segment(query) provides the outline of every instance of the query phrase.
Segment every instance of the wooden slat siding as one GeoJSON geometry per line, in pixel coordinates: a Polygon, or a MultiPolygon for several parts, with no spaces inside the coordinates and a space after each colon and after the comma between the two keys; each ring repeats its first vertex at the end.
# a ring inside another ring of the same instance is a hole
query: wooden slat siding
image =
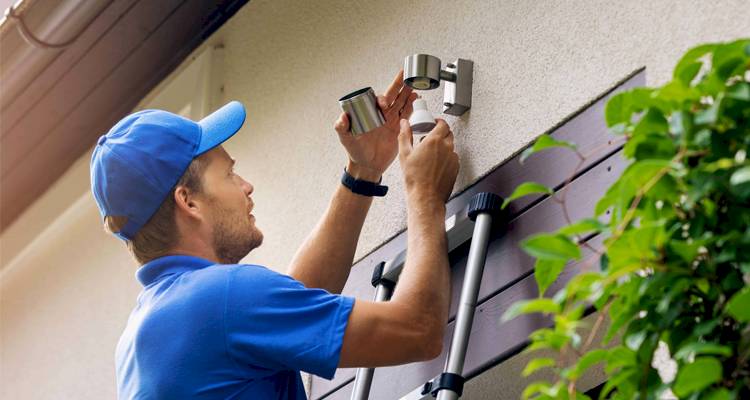
{"type": "Polygon", "coordinates": [[[76,42],[62,52],[17,96],[1,112],[4,128],[0,133],[0,137],[4,138],[10,132],[10,128],[14,126],[23,116],[28,114],[33,106],[38,102],[57,84],[67,75],[76,72],[74,69],[94,46],[106,37],[106,33],[111,30],[119,20],[130,12],[139,0],[115,0],[102,13],[84,32],[76,42]]]}
{"type": "MultiPolygon", "coordinates": [[[[520,316],[513,320],[501,323],[500,318],[510,305],[519,300],[536,297],[538,293],[533,274],[524,278],[510,288],[478,304],[473,323],[464,371],[464,376],[469,380],[520,352],[528,343],[528,334],[539,328],[551,325],[550,319],[537,314],[520,316]]],[[[398,366],[378,368],[374,374],[369,400],[386,399],[396,399],[410,392],[442,372],[453,334],[454,322],[450,322],[447,326],[442,355],[431,361],[398,366]]],[[[584,248],[581,261],[570,263],[560,277],[548,290],[548,296],[553,294],[578,273],[597,269],[598,265],[593,253],[584,248]]],[[[353,376],[338,386],[336,390],[319,396],[313,393],[310,399],[348,399],[353,386],[353,376]]],[[[594,237],[587,242],[596,247],[601,245],[601,237],[594,237]]]]}
{"type": "MultiPolygon", "coordinates": [[[[533,272],[534,259],[520,249],[520,242],[535,233],[555,231],[566,224],[561,205],[548,196],[542,201],[516,218],[510,221],[506,231],[496,234],[489,243],[486,263],[477,300],[481,302],[533,272]]],[[[620,175],[627,164],[619,152],[604,161],[570,184],[567,199],[569,216],[573,221],[592,216],[596,203],[616,177],[620,175]]],[[[452,289],[450,319],[455,318],[460,294],[464,279],[470,241],[453,254],[451,283],[452,289]]]]}
{"type": "MultiPolygon", "coordinates": [[[[471,336],[464,367],[464,375],[469,379],[510,357],[518,353],[528,342],[528,336],[533,330],[551,325],[551,320],[539,314],[523,315],[501,324],[500,319],[503,313],[516,301],[538,296],[537,286],[533,275],[529,275],[508,289],[503,291],[486,301],[478,305],[473,321],[471,336]]],[[[447,327],[442,355],[432,361],[377,369],[374,374],[369,400],[388,400],[397,399],[418,387],[442,372],[456,322],[450,322],[447,327]]],[[[558,290],[574,276],[585,270],[594,270],[599,268],[594,254],[584,250],[582,261],[569,265],[554,284],[549,288],[549,293],[554,293],[558,290]]]]}
{"type": "MultiPolygon", "coordinates": [[[[23,155],[23,161],[7,175],[2,175],[4,190],[0,195],[3,211],[0,215],[0,228],[4,229],[32,202],[46,190],[65,170],[52,167],[62,165],[66,168],[88,150],[99,136],[104,133],[120,118],[127,114],[145,94],[173,70],[207,36],[238,10],[247,0],[189,0],[168,11],[168,18],[149,28],[148,39],[136,47],[132,47],[127,59],[121,60],[96,87],[86,94],[64,117],[29,153],[23,155]]],[[[143,18],[153,16],[151,11],[142,9],[132,20],[123,20],[106,35],[111,35],[98,55],[88,55],[84,61],[89,71],[97,71],[97,66],[89,64],[93,60],[106,63],[109,58],[108,52],[128,42],[133,34],[144,29],[143,18]],[[129,35],[122,35],[123,30],[128,32],[133,27],[139,28],[129,35]]],[[[80,83],[87,81],[89,77],[85,74],[69,79],[80,83]]],[[[45,109],[36,105],[34,119],[45,114],[45,109]]],[[[148,6],[161,6],[169,2],[144,2],[148,6]]],[[[59,92],[53,97],[66,99],[67,93],[59,92]]],[[[48,101],[46,95],[39,105],[48,101]]],[[[25,123],[25,118],[19,122],[19,126],[25,123]]],[[[14,155],[19,150],[13,146],[14,155]]],[[[59,90],[57,85],[53,90],[59,90]]]]}
{"type": "MultiPolygon", "coordinates": [[[[550,197],[546,198],[510,221],[504,231],[494,233],[488,245],[486,262],[478,296],[478,303],[486,301],[497,293],[530,275],[533,271],[534,260],[519,248],[520,241],[535,233],[553,231],[566,224],[560,204],[550,197]]],[[[624,169],[626,164],[619,151],[598,164],[577,179],[571,182],[567,194],[568,212],[573,221],[592,215],[597,199],[601,197],[609,186],[624,169]]],[[[451,252],[451,299],[450,320],[454,319],[463,283],[470,241],[451,252]]],[[[354,369],[340,369],[332,381],[316,380],[313,386],[316,395],[331,391],[354,376],[354,369]]]]}
{"type": "MultiPolygon", "coordinates": [[[[491,191],[506,196],[519,184],[526,181],[536,181],[556,188],[563,184],[578,161],[577,157],[565,149],[551,149],[536,155],[526,161],[524,165],[520,165],[516,156],[490,173],[476,184],[452,199],[448,204],[448,216],[464,206],[474,194],[483,191],[491,191]]],[[[606,145],[612,138],[606,129],[603,117],[603,107],[611,92],[555,130],[550,134],[556,138],[576,142],[581,152],[585,154],[595,147],[605,144],[601,151],[586,164],[590,167],[601,161],[617,149],[616,145],[606,145]]],[[[391,259],[405,247],[406,235],[404,231],[363,259],[354,266],[343,292],[344,295],[370,300],[375,292],[369,282],[373,266],[378,262],[391,259]]],[[[528,272],[532,266],[529,258],[517,248],[510,248],[502,257],[515,257],[516,261],[511,267],[513,271],[486,268],[479,296],[495,293],[523,276],[518,274],[519,269],[528,272]],[[529,261],[521,263],[524,258],[529,261]]],[[[340,369],[332,381],[313,378],[312,392],[316,397],[334,390],[354,375],[354,369],[340,369]]],[[[517,237],[512,246],[517,246],[518,241],[534,231],[523,230],[527,226],[536,226],[537,231],[549,231],[555,229],[552,225],[541,227],[530,221],[537,218],[532,216],[532,220],[525,219],[523,223],[513,223],[508,233],[513,234],[513,226],[520,226],[524,233],[515,233],[517,237]]],[[[528,196],[515,201],[510,208],[511,221],[542,196],[528,196]]],[[[615,89],[621,90],[645,84],[645,74],[641,69],[615,89]]],[[[452,287],[456,288],[451,295],[455,298],[462,282],[464,266],[452,273],[452,287]]],[[[592,203],[586,208],[573,207],[576,202],[569,201],[569,210],[575,219],[587,215],[578,213],[582,209],[589,213],[593,208],[592,203]]],[[[455,250],[451,256],[452,267],[457,260],[456,255],[469,250],[467,244],[455,250]]],[[[608,184],[591,180],[592,184],[601,185],[598,190],[603,191],[608,184]]],[[[598,196],[591,194],[579,201],[591,201],[598,196]]],[[[577,192],[571,187],[567,195],[572,199],[577,192]]],[[[455,312],[455,305],[453,301],[450,309],[455,312]]],[[[615,163],[613,167],[621,167],[622,163],[615,163]]],[[[489,250],[498,245],[493,242],[489,250]]],[[[488,258],[495,257],[490,252],[488,258]]]]}

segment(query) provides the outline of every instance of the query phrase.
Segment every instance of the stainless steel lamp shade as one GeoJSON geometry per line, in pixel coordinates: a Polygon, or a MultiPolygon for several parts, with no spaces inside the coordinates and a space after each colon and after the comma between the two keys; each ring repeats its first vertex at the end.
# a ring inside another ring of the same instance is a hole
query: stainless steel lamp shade
{"type": "Polygon", "coordinates": [[[385,118],[377,104],[377,99],[373,90],[370,86],[355,91],[339,99],[339,103],[342,109],[348,116],[350,123],[350,128],[353,135],[359,135],[381,126],[385,124],[385,118]]]}
{"type": "Polygon", "coordinates": [[[415,54],[405,58],[404,67],[404,82],[408,85],[416,89],[423,90],[429,90],[439,87],[440,83],[441,62],[439,58],[425,54],[415,54]]]}

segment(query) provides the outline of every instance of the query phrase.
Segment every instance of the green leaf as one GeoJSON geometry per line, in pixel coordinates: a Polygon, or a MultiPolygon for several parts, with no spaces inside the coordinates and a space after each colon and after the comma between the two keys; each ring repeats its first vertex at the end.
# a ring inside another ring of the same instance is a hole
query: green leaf
{"type": "Polygon", "coordinates": [[[523,314],[536,313],[538,312],[543,313],[560,313],[560,306],[551,299],[545,298],[538,298],[535,299],[519,301],[513,304],[504,314],[502,318],[503,321],[507,321],[523,314]]]}
{"type": "Polygon", "coordinates": [[[693,363],[682,366],[678,373],[673,387],[673,391],[677,396],[682,397],[686,396],[696,391],[703,389],[720,380],[722,376],[723,372],[721,363],[715,358],[711,357],[702,357],[696,359],[693,363]]]}
{"type": "Polygon", "coordinates": [[[585,371],[592,366],[597,363],[604,361],[608,358],[609,351],[604,349],[595,349],[584,354],[575,365],[569,376],[570,379],[575,380],[582,376],[585,371]]]}
{"type": "Polygon", "coordinates": [[[744,52],[746,46],[750,44],[750,40],[746,39],[742,39],[719,46],[713,51],[712,64],[714,72],[719,81],[725,81],[731,76],[741,73],[743,67],[747,56],[744,52]]]}
{"type": "Polygon", "coordinates": [[[712,104],[706,109],[701,111],[697,112],[694,120],[696,124],[703,124],[710,125],[714,124],[718,121],[722,108],[724,100],[724,94],[719,94],[712,104]]]}
{"type": "Polygon", "coordinates": [[[682,258],[686,262],[692,262],[695,258],[697,256],[698,250],[703,244],[702,242],[696,241],[689,243],[685,241],[675,240],[671,240],[667,243],[667,247],[682,258]]]}
{"type": "Polygon", "coordinates": [[[654,176],[670,166],[670,160],[658,159],[647,159],[634,162],[624,171],[619,180],[613,184],[595,206],[595,214],[600,215],[606,211],[609,207],[613,207],[613,217],[617,222],[623,217],[625,212],[630,206],[631,202],[639,190],[641,190],[654,176]]]}
{"type": "Polygon", "coordinates": [[[655,133],[664,135],[668,130],[668,122],[662,113],[658,110],[654,108],[649,108],[644,116],[639,120],[634,129],[633,136],[655,133]]]}
{"type": "Polygon", "coordinates": [[[565,267],[566,262],[561,260],[540,259],[536,260],[534,274],[539,290],[539,296],[541,297],[549,286],[554,282],[565,267]]]}
{"type": "Polygon", "coordinates": [[[627,347],[633,351],[637,351],[643,343],[646,338],[647,334],[645,331],[636,331],[625,336],[624,341],[627,347]]]}
{"type": "Polygon", "coordinates": [[[731,175],[730,180],[730,184],[737,186],[745,183],[750,182],[750,166],[746,166],[737,170],[731,175]]]}
{"type": "Polygon", "coordinates": [[[558,233],[569,236],[574,235],[579,235],[584,233],[597,232],[597,233],[605,229],[606,229],[606,225],[602,223],[598,220],[593,218],[586,218],[573,223],[558,230],[558,233]]]}
{"type": "Polygon", "coordinates": [[[528,385],[524,390],[521,397],[525,400],[528,399],[537,394],[546,392],[550,390],[552,386],[548,382],[544,381],[537,381],[528,385]]]}
{"type": "Polygon", "coordinates": [[[673,134],[680,137],[686,137],[690,133],[693,123],[692,118],[692,114],[685,111],[675,111],[669,118],[669,131],[673,134]]]}
{"type": "Polygon", "coordinates": [[[529,362],[521,374],[526,377],[539,370],[544,368],[555,367],[555,360],[552,358],[544,357],[542,358],[537,358],[533,359],[529,362]]]}
{"type": "Polygon", "coordinates": [[[565,236],[560,234],[537,234],[521,242],[521,247],[529,254],[537,258],[544,259],[567,261],[572,258],[575,259],[580,259],[581,255],[580,249],[575,243],[565,236]]]}
{"type": "Polygon", "coordinates": [[[746,286],[745,288],[734,294],[725,307],[726,312],[738,321],[743,322],[750,321],[750,286],[746,286]]]}
{"type": "Polygon", "coordinates": [[[678,62],[674,70],[673,77],[681,81],[687,85],[693,78],[686,82],[680,77],[687,76],[686,70],[691,69],[698,59],[702,57],[706,54],[713,51],[717,46],[714,44],[705,44],[693,48],[687,51],[678,62]]]}
{"type": "Polygon", "coordinates": [[[675,145],[672,139],[665,135],[666,129],[665,125],[663,133],[645,133],[631,138],[625,145],[623,150],[624,154],[627,158],[634,158],[638,160],[651,159],[672,159],[676,153],[675,145]]]}
{"type": "Polygon", "coordinates": [[[750,83],[746,82],[739,82],[728,88],[727,93],[727,97],[732,98],[738,100],[746,101],[750,101],[750,83]]]}
{"type": "Polygon", "coordinates": [[[553,190],[541,184],[533,182],[525,182],[518,186],[510,196],[506,198],[502,205],[502,209],[506,208],[506,207],[511,201],[524,196],[532,194],[552,194],[553,190]]]}
{"type": "Polygon", "coordinates": [[[707,395],[702,398],[704,400],[729,400],[733,398],[732,394],[726,389],[724,388],[719,388],[712,391],[707,395]]]}
{"type": "Polygon", "coordinates": [[[617,369],[625,369],[636,365],[636,357],[635,352],[621,345],[619,345],[609,349],[607,357],[607,364],[604,371],[611,376],[617,369]]]}
{"type": "Polygon", "coordinates": [[[546,134],[539,137],[533,145],[522,152],[520,158],[520,162],[522,163],[531,155],[542,150],[554,147],[564,147],[572,149],[576,149],[576,145],[573,143],[565,141],[557,140],[546,134]]]}
{"type": "Polygon", "coordinates": [[[641,265],[647,260],[652,260],[656,259],[660,256],[659,251],[666,240],[666,236],[663,227],[656,225],[654,226],[645,226],[638,228],[632,228],[628,230],[618,238],[604,241],[608,248],[607,252],[610,262],[609,267],[611,271],[616,271],[634,264],[641,265]]]}
{"type": "Polygon", "coordinates": [[[694,88],[684,85],[680,80],[675,80],[658,89],[658,96],[665,101],[667,101],[678,104],[681,104],[686,101],[695,100],[699,100],[701,96],[700,92],[694,88]]]}
{"type": "Polygon", "coordinates": [[[675,353],[674,358],[676,360],[687,360],[698,355],[709,355],[732,356],[732,350],[728,347],[714,343],[692,342],[686,345],[681,346],[679,350],[675,353]]]}
{"type": "Polygon", "coordinates": [[[617,94],[607,101],[605,108],[605,118],[608,128],[620,123],[629,123],[632,112],[630,105],[631,94],[628,92],[623,92],[617,94]]]}
{"type": "Polygon", "coordinates": [[[683,68],[679,71],[674,71],[677,75],[676,78],[680,80],[684,85],[689,86],[699,71],[700,71],[703,64],[702,62],[693,62],[688,64],[683,68]]]}

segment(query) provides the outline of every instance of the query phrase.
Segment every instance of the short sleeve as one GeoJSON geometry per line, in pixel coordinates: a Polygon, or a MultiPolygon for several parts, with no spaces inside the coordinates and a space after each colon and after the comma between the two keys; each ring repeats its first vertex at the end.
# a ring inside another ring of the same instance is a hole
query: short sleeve
{"type": "Polygon", "coordinates": [[[267,369],[304,371],[328,379],[332,379],[338,364],[346,326],[354,303],[354,298],[331,294],[325,290],[305,288],[300,282],[286,275],[280,274],[261,266],[249,265],[237,265],[229,274],[227,285],[225,313],[225,326],[227,350],[232,358],[243,367],[267,369]]]}

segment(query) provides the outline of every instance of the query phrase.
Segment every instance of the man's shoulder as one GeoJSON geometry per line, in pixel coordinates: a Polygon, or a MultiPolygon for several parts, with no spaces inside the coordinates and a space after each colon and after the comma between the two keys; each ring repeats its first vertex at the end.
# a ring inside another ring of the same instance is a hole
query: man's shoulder
{"type": "Polygon", "coordinates": [[[250,264],[218,264],[193,272],[193,278],[202,281],[206,284],[212,282],[217,285],[221,285],[228,288],[238,285],[245,287],[250,286],[257,286],[258,289],[272,287],[282,284],[288,284],[296,282],[291,277],[272,270],[262,265],[250,264]]]}

